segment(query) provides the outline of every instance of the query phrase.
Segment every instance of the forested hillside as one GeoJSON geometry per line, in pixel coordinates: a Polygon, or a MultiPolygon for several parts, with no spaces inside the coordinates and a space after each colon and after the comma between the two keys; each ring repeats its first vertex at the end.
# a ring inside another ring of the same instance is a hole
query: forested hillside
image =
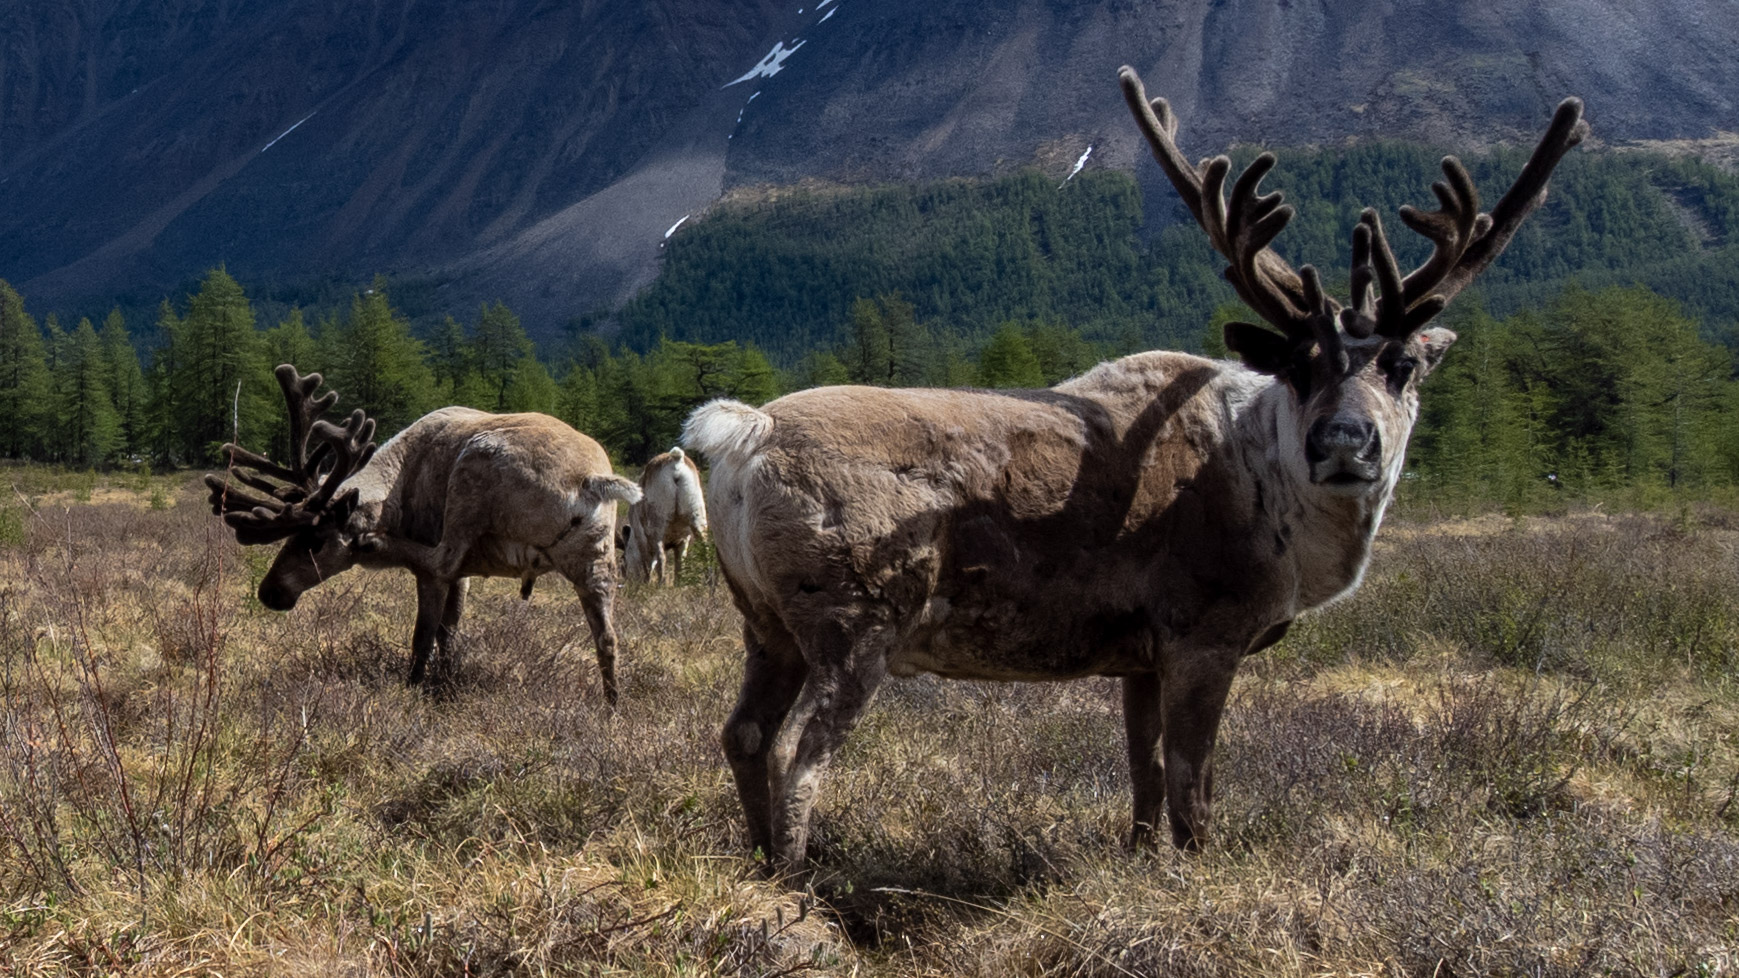
{"type": "MultiPolygon", "coordinates": [[[[750,341],[786,363],[842,338],[855,299],[887,294],[904,296],[921,318],[974,344],[1008,319],[1065,321],[1094,339],[1123,345],[1196,348],[1202,328],[1218,306],[1234,300],[1202,235],[1178,203],[1149,201],[1157,231],[1144,236],[1143,202],[1133,179],[1115,171],[1089,171],[1061,186],[1031,171],[997,180],[894,186],[865,191],[801,190],[729,204],[673,235],[659,279],[621,312],[625,339],[642,350],[661,337],[699,342],[750,341]]],[[[1642,154],[1578,153],[1559,166],[1547,204],[1525,227],[1481,284],[1491,310],[1504,313],[1545,303],[1571,278],[1588,286],[1641,284],[1676,299],[1714,335],[1739,317],[1739,177],[1694,160],[1642,154]]],[[[1363,207],[1373,206],[1388,218],[1397,252],[1404,261],[1422,261],[1425,244],[1392,218],[1401,204],[1427,205],[1440,154],[1424,147],[1389,143],[1318,152],[1286,151],[1264,187],[1283,190],[1299,214],[1275,244],[1294,263],[1314,263],[1334,282],[1350,263],[1350,231],[1363,207]]],[[[1506,152],[1465,159],[1490,206],[1519,171],[1524,155],[1506,152]]]]}
{"type": "MultiPolygon", "coordinates": [[[[1218,323],[1244,317],[1200,232],[1171,201],[1144,201],[1133,179],[1113,171],[1088,171],[1060,185],[1030,170],[1002,178],[852,190],[820,187],[749,195],[676,231],[657,284],[620,312],[616,339],[579,327],[563,343],[536,350],[514,310],[499,302],[441,311],[432,293],[383,279],[343,301],[302,307],[256,298],[223,268],[210,270],[192,296],[165,301],[148,317],[115,309],[99,323],[32,314],[13,287],[0,282],[0,456],[84,465],[212,465],[224,440],[277,445],[285,436],[272,364],[322,371],[347,404],[366,408],[388,435],[440,404],[551,412],[600,439],[622,463],[637,463],[674,443],[685,414],[712,396],[762,402],[786,390],[829,383],[1011,387],[1049,386],[1107,357],[1157,347],[1220,353],[1218,323]],[[435,313],[407,318],[394,296],[435,313]]],[[[1407,493],[1531,506],[1582,495],[1722,492],[1739,482],[1739,398],[1730,351],[1739,314],[1739,178],[1690,160],[1631,154],[1575,154],[1559,169],[1550,199],[1484,280],[1445,320],[1464,337],[1427,389],[1407,493]]],[[[1386,212],[1422,200],[1437,154],[1417,146],[1390,144],[1287,154],[1271,179],[1300,210],[1278,245],[1294,262],[1315,261],[1334,281],[1350,259],[1346,232],[1366,204],[1386,212]]],[[[1494,197],[1521,165],[1514,153],[1469,160],[1477,180],[1494,197]]],[[[1420,261],[1424,244],[1395,226],[1403,260],[1420,261]]]]}

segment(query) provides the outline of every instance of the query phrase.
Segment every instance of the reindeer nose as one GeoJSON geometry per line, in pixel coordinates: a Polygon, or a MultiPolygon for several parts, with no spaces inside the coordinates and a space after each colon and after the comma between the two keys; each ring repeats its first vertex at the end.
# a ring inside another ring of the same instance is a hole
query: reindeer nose
{"type": "Polygon", "coordinates": [[[293,609],[297,602],[300,594],[286,587],[268,581],[262,583],[258,590],[258,598],[263,606],[271,610],[278,611],[287,611],[293,609]]]}
{"type": "Polygon", "coordinates": [[[1319,419],[1312,425],[1306,441],[1307,460],[1314,464],[1336,456],[1346,458],[1369,459],[1381,449],[1376,427],[1366,419],[1347,415],[1336,415],[1319,419]]]}

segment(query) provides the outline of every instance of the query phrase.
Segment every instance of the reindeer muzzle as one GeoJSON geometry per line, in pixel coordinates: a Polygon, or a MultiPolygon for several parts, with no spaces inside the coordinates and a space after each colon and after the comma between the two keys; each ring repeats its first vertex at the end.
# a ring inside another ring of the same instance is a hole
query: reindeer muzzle
{"type": "Polygon", "coordinates": [[[1345,415],[1320,418],[1311,428],[1306,440],[1305,450],[1312,483],[1319,485],[1352,489],[1361,489],[1377,482],[1381,475],[1381,438],[1375,426],[1366,419],[1345,415]]]}
{"type": "Polygon", "coordinates": [[[263,606],[271,610],[278,611],[288,611],[294,608],[299,598],[299,592],[270,581],[262,582],[258,590],[258,598],[263,606]]]}

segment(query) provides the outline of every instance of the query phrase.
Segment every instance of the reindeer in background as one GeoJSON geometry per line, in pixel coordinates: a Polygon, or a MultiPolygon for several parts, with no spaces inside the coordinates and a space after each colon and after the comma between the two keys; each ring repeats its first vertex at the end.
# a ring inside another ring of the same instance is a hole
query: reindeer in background
{"type": "Polygon", "coordinates": [[[615,579],[613,544],[616,502],[637,502],[640,491],[630,480],[614,475],[603,447],[555,418],[535,413],[497,415],[462,407],[441,408],[415,421],[376,451],[373,421],[356,409],[341,427],[319,417],[338,399],[336,391],[313,397],[323,380],[318,373],[302,376],[288,363],[275,369],[289,409],[291,460],[283,465],[230,443],[223,450],[234,462],[228,475],[206,475],[210,503],[244,545],[284,543],[257,591],[261,603],[274,610],[291,610],[303,592],[354,566],[407,568],[416,578],[418,604],[408,682],[421,683],[432,650],[447,652],[463,612],[469,576],[508,576],[530,584],[538,575],[553,571],[569,579],[579,596],[595,645],[605,696],[613,704],[617,698],[615,664],[619,647],[612,620],[615,579]]]}
{"type": "Polygon", "coordinates": [[[1192,167],[1174,144],[1177,121],[1162,98],[1149,102],[1134,70],[1121,69],[1122,89],[1163,170],[1221,255],[1236,294],[1272,328],[1232,322],[1225,340],[1242,364],[1154,351],[1107,363],[1049,390],[999,391],[821,388],[790,394],[759,409],[728,400],[705,404],[688,419],[682,443],[709,458],[713,543],[744,624],[746,658],[740,698],[721,735],[756,847],[780,870],[803,867],[810,815],[826,767],[887,676],[928,672],[951,678],[1052,681],[1094,675],[1121,677],[1136,844],[1151,840],[1167,807],[1173,844],[1194,849],[1206,840],[1216,731],[1240,659],[1277,642],[1297,616],[1356,589],[1399,476],[1418,407],[1418,387],[1456,337],[1426,325],[1497,256],[1545,195],[1549,173],[1586,132],[1578,100],[1566,100],[1514,185],[1487,215],[1462,164],[1446,157],[1436,212],[1402,208],[1401,220],[1436,245],[1427,262],[1403,277],[1375,211],[1366,210],[1354,230],[1349,304],[1329,298],[1312,266],[1295,270],[1268,247],[1293,214],[1278,195],[1256,192],[1275,157],[1263,154],[1224,193],[1231,163],[1224,155],[1192,167]]]}
{"type": "Polygon", "coordinates": [[[679,583],[683,561],[692,540],[706,538],[707,517],[698,467],[679,446],[648,460],[640,479],[641,500],[630,507],[628,525],[620,530],[625,539],[625,573],[630,582],[645,583],[655,575],[660,586],[665,583],[666,563],[670,565],[670,584],[679,583]]]}

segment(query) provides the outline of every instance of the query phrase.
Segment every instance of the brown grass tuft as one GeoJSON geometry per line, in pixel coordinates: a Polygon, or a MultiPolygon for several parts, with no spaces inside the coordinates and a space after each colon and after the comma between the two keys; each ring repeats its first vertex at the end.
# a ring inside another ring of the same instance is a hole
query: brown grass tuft
{"type": "Polygon", "coordinates": [[[147,504],[160,479],[68,488],[42,474],[0,540],[0,953],[7,973],[871,975],[1735,974],[1739,935],[1739,522],[1713,512],[1692,521],[1628,516],[1411,524],[1390,532],[1360,594],[1301,623],[1285,643],[1245,664],[1220,735],[1214,841],[1202,855],[1124,851],[1129,805],[1116,684],[1106,679],[1036,687],[913,679],[891,683],[834,765],[814,821],[815,878],[804,892],[764,881],[743,853],[743,825],[715,737],[740,677],[737,619],[722,588],[628,590],[619,602],[625,696],[618,711],[605,707],[577,601],[557,586],[520,603],[514,582],[476,582],[460,648],[425,692],[402,686],[414,597],[405,576],[354,572],[309,593],[292,614],[267,613],[250,596],[268,556],[234,546],[186,485],[174,507],[147,504]]]}

